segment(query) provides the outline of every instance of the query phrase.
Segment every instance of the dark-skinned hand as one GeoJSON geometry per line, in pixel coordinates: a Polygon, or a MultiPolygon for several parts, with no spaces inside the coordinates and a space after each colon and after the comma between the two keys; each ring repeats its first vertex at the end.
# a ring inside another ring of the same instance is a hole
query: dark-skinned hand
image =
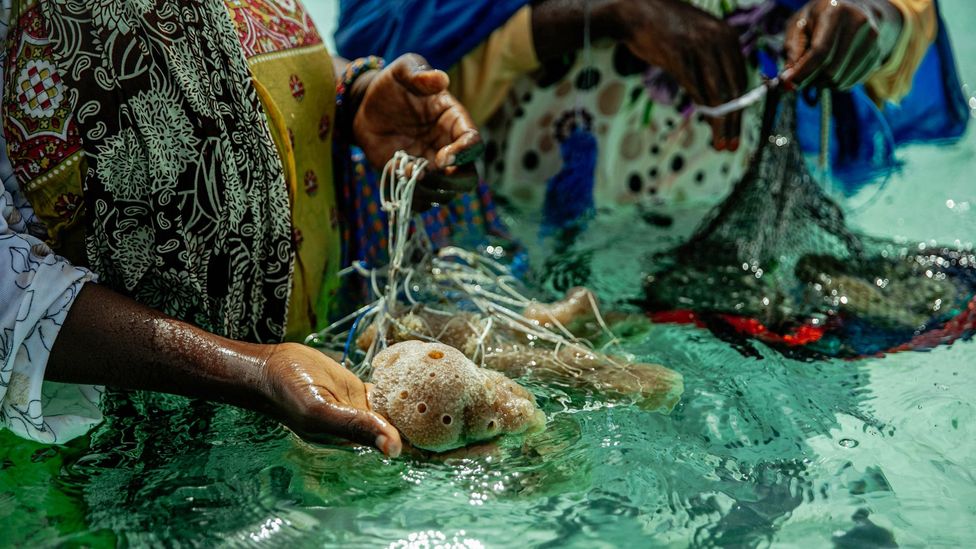
{"type": "Polygon", "coordinates": [[[276,346],[265,363],[264,369],[266,390],[275,416],[304,439],[313,442],[329,442],[338,436],[368,446],[374,446],[390,457],[398,457],[403,447],[399,432],[384,418],[371,410],[367,397],[370,387],[349,371],[322,353],[304,345],[285,343],[276,346]]]}
{"type": "MultiPolygon", "coordinates": [[[[681,0],[630,0],[619,3],[619,17],[626,31],[622,39],[634,55],[651,65],[659,67],[676,79],[697,105],[711,106],[723,104],[742,95],[747,85],[746,66],[736,32],[724,22],[681,0]]],[[[726,117],[710,119],[713,135],[713,145],[718,150],[734,150],[738,149],[742,118],[741,112],[735,112],[726,117]]]]}
{"type": "Polygon", "coordinates": [[[472,190],[479,180],[471,162],[482,144],[477,128],[466,109],[448,92],[449,78],[443,71],[432,69],[422,57],[414,54],[405,54],[381,71],[369,73],[358,79],[352,93],[361,97],[352,125],[353,137],[375,169],[380,169],[401,149],[416,157],[424,158],[430,163],[425,177],[419,182],[415,192],[415,206],[423,208],[435,203],[445,202],[460,193],[472,190]]]}
{"type": "Polygon", "coordinates": [[[824,88],[847,90],[867,79],[889,56],[897,43],[903,23],[901,12],[887,0],[811,0],[790,19],[786,32],[786,45],[788,64],[782,78],[785,84],[797,87],[813,85],[824,88]]]}

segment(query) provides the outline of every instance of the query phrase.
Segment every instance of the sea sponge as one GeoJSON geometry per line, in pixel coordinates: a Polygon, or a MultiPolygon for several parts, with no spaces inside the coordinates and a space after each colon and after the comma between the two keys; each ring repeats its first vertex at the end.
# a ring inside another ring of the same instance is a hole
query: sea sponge
{"type": "Polygon", "coordinates": [[[591,316],[595,313],[598,306],[598,301],[596,297],[589,289],[582,287],[574,287],[568,291],[562,300],[551,303],[532,302],[523,311],[524,316],[544,326],[557,322],[565,326],[580,318],[591,316]]]}
{"type": "Polygon", "coordinates": [[[533,396],[525,389],[500,373],[478,367],[457,349],[440,343],[406,341],[394,345],[379,353],[373,360],[372,388],[369,394],[369,402],[374,410],[389,419],[415,447],[441,452],[504,435],[539,430],[545,426],[545,416],[537,407],[533,396]]]}

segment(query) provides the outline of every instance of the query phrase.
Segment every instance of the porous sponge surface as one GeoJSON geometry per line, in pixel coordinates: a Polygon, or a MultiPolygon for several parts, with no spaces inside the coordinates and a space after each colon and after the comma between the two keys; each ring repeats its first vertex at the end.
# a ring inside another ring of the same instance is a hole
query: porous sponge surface
{"type": "Polygon", "coordinates": [[[459,350],[444,344],[408,340],[392,346],[377,355],[373,362],[372,382],[374,386],[369,395],[370,403],[374,410],[389,419],[414,446],[431,451],[446,451],[507,434],[515,434],[542,428],[546,419],[537,407],[533,396],[524,388],[500,373],[478,367],[459,350]]]}

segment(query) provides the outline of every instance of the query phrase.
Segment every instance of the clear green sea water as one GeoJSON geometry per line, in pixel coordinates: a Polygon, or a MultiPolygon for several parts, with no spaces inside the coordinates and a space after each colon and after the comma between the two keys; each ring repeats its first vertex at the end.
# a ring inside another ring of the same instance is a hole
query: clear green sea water
{"type": "MultiPolygon", "coordinates": [[[[64,545],[119,546],[414,547],[652,547],[665,546],[882,547],[894,542],[903,547],[972,547],[976,525],[976,342],[966,342],[924,353],[907,353],[858,361],[794,361],[759,346],[759,357],[747,357],[700,329],[654,325],[626,339],[626,349],[642,359],[667,365],[684,373],[687,395],[670,417],[608,404],[596,396],[529,382],[550,418],[547,432],[527,438],[503,440],[497,449],[442,462],[407,458],[389,461],[371,450],[306,446],[270,421],[234,408],[143,394],[112,398],[106,413],[109,419],[88,438],[55,449],[0,434],[0,545],[30,547],[64,545]]],[[[966,244],[976,240],[976,132],[952,147],[915,147],[905,151],[906,170],[852,217],[853,224],[873,235],[966,244]]],[[[551,262],[550,274],[569,277],[584,264],[600,292],[611,299],[632,294],[647,250],[632,235],[634,217],[602,215],[578,246],[580,259],[551,262]]],[[[943,4],[966,80],[976,83],[976,7],[968,0],[946,0],[943,4]]],[[[537,249],[533,261],[543,266],[548,251],[537,249]]],[[[518,232],[534,234],[531,224],[514,224],[518,232]]]]}

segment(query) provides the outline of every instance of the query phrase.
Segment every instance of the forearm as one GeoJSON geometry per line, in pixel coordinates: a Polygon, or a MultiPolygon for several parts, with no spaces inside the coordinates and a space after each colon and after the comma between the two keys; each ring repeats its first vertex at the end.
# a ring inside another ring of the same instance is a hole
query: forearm
{"type": "Polygon", "coordinates": [[[264,365],[274,346],[241,343],[216,336],[191,325],[168,317],[96,284],[87,284],[79,294],[71,308],[50,355],[45,375],[48,381],[100,385],[133,390],[148,390],[220,401],[265,412],[269,405],[262,389],[266,386],[264,365]]]}
{"type": "Polygon", "coordinates": [[[532,26],[533,42],[538,59],[542,60],[551,59],[577,50],[583,47],[586,11],[586,5],[589,4],[591,22],[590,33],[593,40],[609,38],[620,39],[626,35],[620,17],[626,0],[535,0],[532,5],[532,26]]]}

